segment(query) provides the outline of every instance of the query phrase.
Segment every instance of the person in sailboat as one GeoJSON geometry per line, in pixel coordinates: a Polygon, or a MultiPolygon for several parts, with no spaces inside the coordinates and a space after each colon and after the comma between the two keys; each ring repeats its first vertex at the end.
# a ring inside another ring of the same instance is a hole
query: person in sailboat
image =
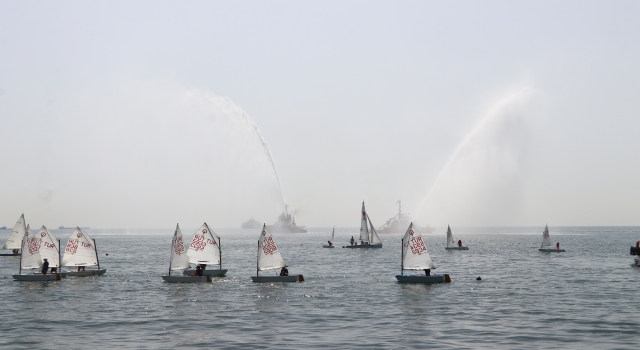
{"type": "Polygon", "coordinates": [[[560,250],[560,246],[559,242],[557,242],[556,247],[557,250],[560,250]]]}
{"type": "Polygon", "coordinates": [[[331,241],[328,241],[328,245],[330,246],[334,246],[333,245],[331,241]]]}
{"type": "Polygon", "coordinates": [[[77,268],[77,272],[85,271],[85,266],[78,266],[77,268]]]}
{"type": "Polygon", "coordinates": [[[462,247],[462,242],[460,239],[458,242],[458,247],[462,247]]]}
{"type": "Polygon", "coordinates": [[[41,269],[43,275],[46,275],[48,270],[49,264],[48,259],[46,258],[42,259],[44,260],[42,267],[42,271],[41,269]]]}
{"type": "Polygon", "coordinates": [[[206,269],[207,264],[200,264],[201,269],[204,273],[204,269],[205,271],[206,269]]]}
{"type": "Polygon", "coordinates": [[[350,242],[351,246],[353,246],[355,241],[353,236],[352,235],[350,242]]]}
{"type": "Polygon", "coordinates": [[[192,275],[190,276],[203,276],[203,268],[202,270],[201,265],[197,265],[196,268],[195,273],[192,275]]]}
{"type": "Polygon", "coordinates": [[[430,276],[430,269],[424,269],[425,273],[426,276],[430,276]]]}
{"type": "Polygon", "coordinates": [[[20,250],[18,249],[13,249],[12,252],[14,254],[18,254],[20,250]]]}
{"type": "Polygon", "coordinates": [[[279,275],[282,276],[288,276],[289,274],[288,270],[285,265],[284,267],[282,267],[279,275]]]}

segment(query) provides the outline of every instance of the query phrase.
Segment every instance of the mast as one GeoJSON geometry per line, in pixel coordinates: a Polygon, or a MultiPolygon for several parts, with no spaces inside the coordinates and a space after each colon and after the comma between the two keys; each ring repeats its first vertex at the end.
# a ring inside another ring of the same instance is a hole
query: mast
{"type": "MultiPolygon", "coordinates": [[[[25,243],[24,235],[21,244],[20,258],[19,275],[21,275],[21,267],[22,267],[21,263],[22,259],[22,255],[24,251],[24,241],[25,243]]],[[[25,234],[26,236],[26,233],[29,231],[26,231],[25,234]]]]}
{"type": "Polygon", "coordinates": [[[100,269],[99,260],[97,249],[96,242],[95,244],[95,239],[93,239],[94,250],[96,254],[96,258],[98,270],[98,273],[100,269]]]}
{"type": "Polygon", "coordinates": [[[59,265],[57,270],[58,272],[56,273],[61,273],[62,271],[61,265],[62,261],[60,249],[60,239],[58,239],[58,245],[57,250],[58,248],[58,253],[59,257],[58,264],[59,265]]]}
{"type": "Polygon", "coordinates": [[[168,273],[170,277],[172,262],[174,249],[175,239],[177,231],[177,228],[176,231],[172,240],[171,251],[170,258],[170,262],[169,271],[168,273]]]}
{"type": "Polygon", "coordinates": [[[260,245],[260,241],[258,241],[257,260],[256,258],[256,276],[259,276],[259,253],[260,245]]]}
{"type": "Polygon", "coordinates": [[[221,238],[222,237],[218,236],[218,240],[219,254],[220,257],[219,262],[219,269],[221,269],[222,263],[221,245],[221,238]]]}
{"type": "Polygon", "coordinates": [[[404,266],[403,262],[404,258],[404,253],[403,255],[404,249],[404,236],[401,240],[402,243],[401,248],[401,275],[403,275],[404,266]]]}

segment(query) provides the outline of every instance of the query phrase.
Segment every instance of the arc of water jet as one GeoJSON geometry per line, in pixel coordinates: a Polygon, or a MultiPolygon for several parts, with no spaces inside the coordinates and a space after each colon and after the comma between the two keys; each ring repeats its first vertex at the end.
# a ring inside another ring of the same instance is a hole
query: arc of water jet
{"type": "Polygon", "coordinates": [[[503,99],[491,110],[485,115],[477,125],[463,140],[458,146],[451,156],[427,193],[419,208],[419,212],[421,212],[431,194],[451,165],[456,159],[461,151],[463,150],[470,141],[487,123],[487,122],[496,117],[503,108],[517,98],[524,97],[530,94],[532,90],[528,87],[525,87],[509,95],[503,99]]]}

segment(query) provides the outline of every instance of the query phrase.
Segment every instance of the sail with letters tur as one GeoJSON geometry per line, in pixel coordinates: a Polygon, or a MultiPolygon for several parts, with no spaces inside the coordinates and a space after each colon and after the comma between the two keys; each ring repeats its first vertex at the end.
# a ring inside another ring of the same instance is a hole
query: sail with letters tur
{"type": "Polygon", "coordinates": [[[26,231],[24,215],[23,213],[14,226],[11,233],[7,239],[2,249],[20,249],[21,247],[22,241],[26,231]]]}
{"type": "Polygon", "coordinates": [[[215,265],[221,266],[221,257],[220,238],[214,231],[210,229],[206,222],[196,231],[196,232],[189,247],[187,254],[190,263],[198,264],[215,265]]]}
{"type": "Polygon", "coordinates": [[[60,268],[60,240],[55,237],[45,226],[42,226],[36,235],[41,241],[40,249],[39,251],[40,255],[43,260],[47,257],[49,264],[49,268],[60,268]]]}
{"type": "Polygon", "coordinates": [[[65,251],[62,261],[62,266],[70,267],[82,267],[82,271],[78,268],[78,270],[67,273],[72,276],[82,276],[101,275],[105,273],[107,269],[101,269],[100,267],[95,239],[86,233],[81,228],[77,227],[76,228],[68,239],[65,251]],[[97,269],[84,270],[89,266],[97,266],[97,269]]]}
{"type": "Polygon", "coordinates": [[[402,270],[415,270],[434,269],[433,263],[427,249],[426,245],[423,240],[422,235],[418,232],[416,227],[411,223],[404,236],[402,239],[402,270]]]}
{"type": "Polygon", "coordinates": [[[286,264],[276,245],[272,235],[264,223],[258,243],[257,270],[258,272],[267,270],[278,269],[286,266],[286,264]]]}

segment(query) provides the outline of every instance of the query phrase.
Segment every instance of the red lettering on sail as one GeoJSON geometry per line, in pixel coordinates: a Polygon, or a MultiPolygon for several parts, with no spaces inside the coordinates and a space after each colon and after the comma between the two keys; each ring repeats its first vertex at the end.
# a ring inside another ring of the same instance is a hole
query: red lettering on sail
{"type": "Polygon", "coordinates": [[[85,248],[92,248],[92,245],[89,243],[85,242],[81,242],[81,245],[85,248]]]}
{"type": "Polygon", "coordinates": [[[190,248],[192,248],[197,251],[203,251],[207,244],[203,236],[201,235],[195,235],[190,245],[190,248]]]}
{"type": "Polygon", "coordinates": [[[182,237],[178,237],[174,246],[175,255],[176,254],[178,255],[185,252],[184,243],[183,244],[183,239],[182,237]]]}
{"type": "Polygon", "coordinates": [[[54,245],[56,244],[45,242],[44,243],[45,247],[49,249],[55,249],[56,246],[54,245]]]}
{"type": "Polygon", "coordinates": [[[410,247],[413,255],[424,253],[427,250],[421,236],[419,236],[411,239],[410,243],[410,247]]]}
{"type": "Polygon", "coordinates": [[[74,254],[77,252],[78,246],[78,240],[70,239],[67,244],[65,251],[66,252],[74,254]]]}
{"type": "Polygon", "coordinates": [[[39,251],[40,246],[41,244],[41,240],[37,238],[33,237],[32,237],[27,240],[28,245],[29,253],[32,254],[39,251]]]}
{"type": "Polygon", "coordinates": [[[217,245],[217,242],[215,240],[207,239],[207,244],[216,245],[217,245]]]}
{"type": "Polygon", "coordinates": [[[265,255],[268,255],[273,253],[277,251],[278,250],[272,237],[270,235],[265,241],[264,239],[262,248],[265,255]]]}

